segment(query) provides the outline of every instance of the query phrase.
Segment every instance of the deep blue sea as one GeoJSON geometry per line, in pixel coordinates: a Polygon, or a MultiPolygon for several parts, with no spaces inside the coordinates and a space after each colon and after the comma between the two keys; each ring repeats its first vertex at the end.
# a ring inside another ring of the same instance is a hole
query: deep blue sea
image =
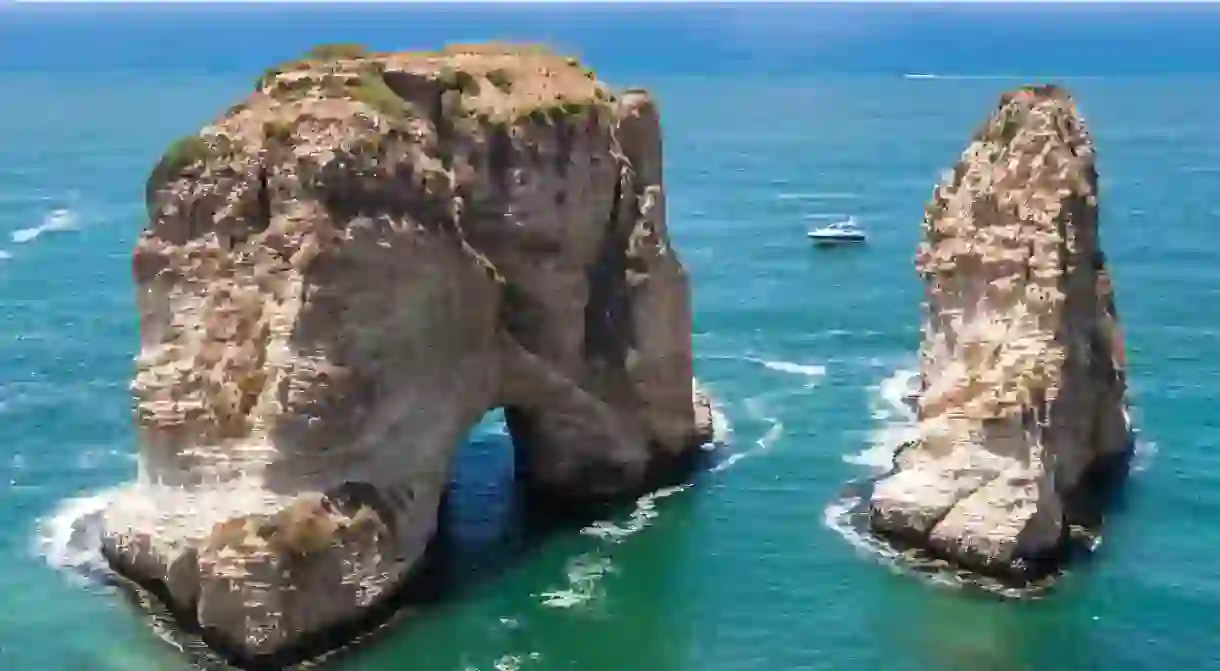
{"type": "Polygon", "coordinates": [[[182,652],[123,595],[99,582],[92,517],[111,489],[136,474],[128,385],[138,335],[129,253],[142,224],[144,177],[169,140],[194,129],[246,93],[262,69],[320,42],[358,42],[386,50],[486,39],[545,41],[581,57],[611,83],[654,90],[662,108],[671,232],[694,283],[696,371],[716,395],[725,428],[720,465],[594,525],[524,541],[510,486],[512,452],[494,416],[461,449],[453,499],[456,590],[332,664],[338,669],[662,671],[1103,671],[1220,669],[1220,257],[1209,249],[1220,220],[1220,6],[1110,5],[575,6],[41,6],[0,4],[0,670],[173,671],[208,662],[182,652]],[[1103,246],[1108,253],[1127,341],[1135,418],[1141,431],[1135,470],[1097,553],[1038,600],[1003,599],[920,580],[891,567],[841,524],[843,487],[883,466],[909,420],[898,400],[915,364],[921,292],[912,264],[923,203],[1004,89],[1048,80],[1072,89],[1099,147],[1103,246]],[[819,220],[853,215],[873,236],[867,247],[819,251],[808,246],[804,231],[819,220]]]}

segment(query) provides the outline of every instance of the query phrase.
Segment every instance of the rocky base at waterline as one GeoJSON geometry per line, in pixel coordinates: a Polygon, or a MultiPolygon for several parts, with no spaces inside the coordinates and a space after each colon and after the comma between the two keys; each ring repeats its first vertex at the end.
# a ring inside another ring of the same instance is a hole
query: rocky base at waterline
{"type": "Polygon", "coordinates": [[[302,641],[360,620],[405,584],[433,537],[456,446],[488,409],[505,408],[521,484],[576,502],[602,501],[640,490],[712,437],[710,408],[692,378],[689,287],[666,229],[659,114],[647,92],[614,93],[578,62],[532,46],[468,45],[431,53],[374,54],[340,44],[266,72],[251,96],[199,132],[172,145],[146,185],[151,219],[133,254],[142,337],[133,389],[141,443],[139,480],[118,495],[104,514],[104,553],[119,572],[161,593],[173,610],[198,623],[208,641],[245,660],[273,660],[302,641]]]}
{"type": "Polygon", "coordinates": [[[1070,96],[1058,87],[1027,87],[1005,95],[942,184],[937,187],[926,211],[916,265],[926,287],[926,315],[921,350],[918,440],[895,455],[895,471],[877,480],[869,497],[870,528],[902,545],[921,547],[962,567],[1024,582],[1048,572],[1063,559],[1072,526],[1092,515],[1086,502],[1100,494],[1129,457],[1133,442],[1124,400],[1123,347],[1097,226],[1097,179],[1092,142],[1070,96]]]}
{"type": "MultiPolygon", "coordinates": [[[[1051,589],[1070,567],[1078,567],[1092,558],[1101,545],[1104,513],[1112,509],[1121,496],[1132,452],[1107,460],[1091,472],[1085,481],[1068,495],[1072,501],[1065,506],[1074,511],[1074,519],[1065,525],[1063,543],[1044,555],[1002,566],[974,564],[944,553],[927,543],[927,538],[916,534],[896,534],[876,527],[873,520],[871,500],[876,483],[895,473],[896,470],[848,484],[827,508],[827,524],[861,549],[907,574],[937,584],[981,592],[1008,598],[1036,597],[1051,589]]],[[[919,444],[911,442],[900,445],[894,456],[919,444]]]]}

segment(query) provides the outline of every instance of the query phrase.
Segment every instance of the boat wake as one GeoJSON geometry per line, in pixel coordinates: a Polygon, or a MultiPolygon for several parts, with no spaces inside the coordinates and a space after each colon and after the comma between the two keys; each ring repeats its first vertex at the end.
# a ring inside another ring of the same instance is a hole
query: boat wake
{"type": "Polygon", "coordinates": [[[1097,79],[1097,76],[1043,75],[1030,75],[995,73],[991,74],[959,74],[937,73],[903,73],[902,78],[909,80],[930,80],[965,81],[978,80],[982,81],[999,80],[1054,81],[1086,79],[1097,79]]]}
{"type": "Polygon", "coordinates": [[[777,359],[772,359],[755,355],[710,355],[701,358],[711,360],[738,361],[752,363],[776,372],[791,374],[808,378],[805,388],[816,386],[817,380],[825,376],[826,370],[825,365],[810,363],[801,363],[777,359]]]}
{"type": "Polygon", "coordinates": [[[45,215],[42,221],[39,225],[14,231],[11,235],[12,241],[17,244],[22,244],[34,240],[45,233],[57,231],[75,230],[78,226],[78,216],[74,210],[61,208],[53,210],[45,215]]]}
{"type": "Polygon", "coordinates": [[[813,364],[803,364],[779,360],[771,360],[748,356],[741,359],[758,364],[770,370],[807,377],[808,381],[804,385],[808,388],[816,386],[818,380],[826,375],[825,366],[813,364]]]}

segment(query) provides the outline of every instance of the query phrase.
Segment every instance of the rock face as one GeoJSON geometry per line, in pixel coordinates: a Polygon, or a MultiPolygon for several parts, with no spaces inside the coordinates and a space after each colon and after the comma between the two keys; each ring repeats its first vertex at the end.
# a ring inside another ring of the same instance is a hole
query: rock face
{"type": "Polygon", "coordinates": [[[449,480],[451,457],[468,430],[490,409],[505,407],[521,477],[543,491],[579,499],[599,499],[634,490],[710,436],[709,416],[692,380],[689,292],[686,275],[667,237],[658,109],[642,90],[616,96],[576,61],[533,48],[486,45],[449,48],[436,54],[369,54],[352,47],[328,47],[264,75],[252,96],[201,132],[174,145],[148,180],[150,223],[133,254],[142,336],[133,388],[141,443],[139,477],[105,514],[104,552],[118,571],[162,590],[173,607],[198,621],[208,639],[242,657],[273,655],[313,634],[357,617],[405,580],[436,530],[438,503],[449,480]]]}
{"type": "Polygon", "coordinates": [[[1096,470],[1114,463],[1127,453],[1132,442],[1125,406],[1121,340],[1097,228],[1097,184],[1092,143],[1069,95],[1056,87],[1029,87],[1006,95],[934,194],[926,212],[916,265],[926,287],[926,316],[921,354],[922,392],[918,401],[918,439],[895,457],[895,471],[877,483],[871,498],[870,518],[873,529],[980,571],[1008,577],[1026,577],[1061,551],[1073,513],[1068,501],[1096,470]]]}

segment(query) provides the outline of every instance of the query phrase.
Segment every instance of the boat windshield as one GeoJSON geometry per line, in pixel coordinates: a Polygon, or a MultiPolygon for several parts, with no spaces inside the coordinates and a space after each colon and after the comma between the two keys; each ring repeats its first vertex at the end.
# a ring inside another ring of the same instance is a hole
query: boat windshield
{"type": "Polygon", "coordinates": [[[824,230],[843,230],[856,229],[857,227],[853,218],[847,220],[843,220],[831,223],[824,227],[824,230]]]}

